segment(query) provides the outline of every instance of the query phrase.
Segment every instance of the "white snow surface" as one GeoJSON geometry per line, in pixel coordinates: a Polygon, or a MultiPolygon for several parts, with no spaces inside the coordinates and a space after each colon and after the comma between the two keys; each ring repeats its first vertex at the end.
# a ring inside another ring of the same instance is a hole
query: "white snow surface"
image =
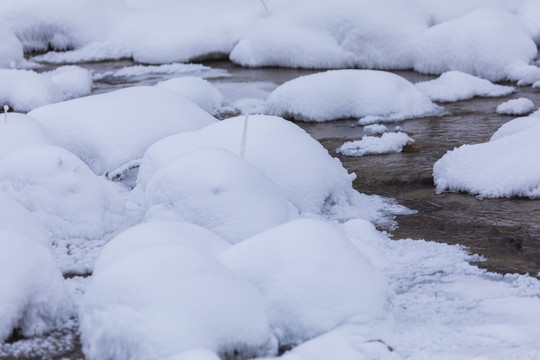
{"type": "Polygon", "coordinates": [[[286,198],[278,187],[257,168],[237,155],[221,148],[203,148],[191,151],[161,168],[150,180],[146,188],[145,195],[146,205],[149,209],[147,215],[150,219],[172,218],[197,224],[212,231],[233,243],[237,242],[298,217],[298,211],[286,198]]]}
{"type": "Polygon", "coordinates": [[[526,98],[520,98],[516,99],[512,99],[507,101],[503,103],[498,106],[496,111],[500,114],[515,115],[525,115],[532,112],[535,108],[534,103],[530,99],[526,98]]]}
{"type": "Polygon", "coordinates": [[[484,197],[492,198],[517,196],[521,197],[540,198],[540,160],[537,155],[540,150],[540,144],[537,140],[540,132],[539,118],[534,115],[529,118],[518,118],[504,125],[495,133],[490,142],[472,145],[465,145],[448,152],[439,160],[435,163],[433,171],[434,180],[438,191],[464,191],[484,197]]]}
{"type": "Polygon", "coordinates": [[[0,344],[9,337],[14,329],[19,329],[22,335],[27,337],[39,335],[64,325],[74,313],[74,309],[62,276],[49,249],[19,233],[0,229],[0,291],[0,344]]]}
{"type": "Polygon", "coordinates": [[[225,251],[221,258],[223,263],[245,279],[261,292],[264,297],[272,328],[281,345],[296,345],[346,323],[370,325],[388,316],[388,291],[385,278],[349,241],[341,232],[332,225],[323,221],[308,219],[300,219],[277,227],[246,240],[225,251]]]}
{"type": "Polygon", "coordinates": [[[421,117],[440,113],[442,109],[434,104],[411,83],[405,79],[392,73],[372,70],[334,70],[300,77],[289,81],[280,86],[271,93],[267,101],[266,113],[304,121],[320,122],[348,118],[358,118],[368,116],[374,116],[373,120],[386,121],[396,121],[414,117],[421,117]]]}
{"type": "Polygon", "coordinates": [[[186,244],[170,243],[143,248],[126,254],[94,275],[84,297],[80,312],[80,327],[84,353],[88,359],[163,359],[196,348],[203,348],[225,357],[235,355],[244,358],[276,354],[276,340],[271,335],[262,297],[255,289],[235,275],[210,255],[186,244]]]}
{"type": "Polygon", "coordinates": [[[494,84],[488,80],[479,78],[475,76],[459,71],[447,71],[436,79],[428,81],[420,82],[415,84],[418,89],[429,97],[432,101],[447,102],[452,102],[469,99],[475,97],[497,97],[507,95],[515,91],[515,87],[494,84]]]}
{"type": "Polygon", "coordinates": [[[157,86],[163,88],[174,91],[185,97],[196,104],[204,110],[211,114],[215,115],[219,113],[224,104],[224,98],[220,91],[203,78],[191,76],[186,76],[184,77],[179,77],[157,83],[157,86]]]}
{"type": "Polygon", "coordinates": [[[77,66],[63,66],[49,72],[40,73],[30,70],[6,69],[0,69],[0,104],[6,104],[18,111],[26,112],[41,106],[73,98],[90,94],[93,83],[91,75],[89,71],[77,66]]]}
{"type": "Polygon", "coordinates": [[[372,125],[367,125],[363,127],[363,130],[369,135],[383,134],[384,133],[388,131],[388,130],[387,126],[380,124],[370,124],[372,125]]]}
{"type": "Polygon", "coordinates": [[[365,136],[360,140],[346,142],[336,150],[337,152],[347,156],[361,156],[373,154],[384,154],[401,152],[404,146],[409,142],[414,142],[414,140],[405,133],[401,132],[384,132],[381,137],[371,136],[365,136]]]}
{"type": "Polygon", "coordinates": [[[113,171],[132,160],[140,159],[148,146],[160,139],[179,132],[197,129],[217,121],[216,119],[182,96],[172,91],[155,87],[140,86],[123,89],[104,94],[89,96],[46,106],[33,110],[28,114],[40,122],[50,131],[56,142],[78,156],[98,175],[113,171]]]}

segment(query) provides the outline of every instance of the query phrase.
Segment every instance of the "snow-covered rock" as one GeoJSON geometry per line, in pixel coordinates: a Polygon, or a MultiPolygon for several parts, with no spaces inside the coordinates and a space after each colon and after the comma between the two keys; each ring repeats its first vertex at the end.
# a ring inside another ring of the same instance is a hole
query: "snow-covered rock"
{"type": "Polygon", "coordinates": [[[174,91],[180,94],[196,104],[204,110],[212,114],[218,114],[224,103],[224,98],[217,88],[216,88],[206,80],[200,77],[186,76],[171,79],[158,83],[157,86],[174,91]]]}
{"type": "Polygon", "coordinates": [[[226,250],[221,257],[223,263],[248,281],[261,292],[264,298],[272,327],[281,345],[297,344],[333,329],[346,323],[369,325],[388,316],[389,308],[389,294],[385,278],[350,242],[341,232],[326,222],[307,219],[301,219],[280,226],[253,237],[226,250]]]}
{"type": "Polygon", "coordinates": [[[212,231],[233,243],[237,242],[293,219],[298,216],[298,212],[282,193],[279,188],[258,169],[235,154],[220,148],[205,148],[192,151],[178,158],[160,169],[149,181],[145,194],[146,204],[149,208],[147,216],[154,219],[171,218],[194,223],[212,231]]]}
{"type": "Polygon", "coordinates": [[[24,336],[36,336],[57,328],[66,323],[74,313],[74,308],[72,304],[63,278],[55,263],[53,256],[48,248],[16,232],[8,231],[0,229],[0,294],[0,343],[7,339],[16,328],[24,336]]]}
{"type": "Polygon", "coordinates": [[[508,123],[495,134],[490,142],[473,145],[465,145],[448,152],[439,160],[435,163],[433,171],[434,180],[438,191],[464,191],[486,197],[509,197],[516,196],[534,198],[540,198],[540,160],[537,155],[540,151],[540,144],[537,139],[540,135],[540,124],[538,116],[528,118],[519,118],[508,123]]]}
{"type": "Polygon", "coordinates": [[[451,102],[469,99],[476,96],[483,97],[495,97],[507,95],[515,91],[515,87],[494,84],[488,80],[479,78],[469,74],[458,71],[447,71],[436,79],[428,81],[420,82],[415,84],[418,89],[429,97],[432,101],[451,102]]]}
{"type": "Polygon", "coordinates": [[[93,84],[91,76],[88,70],[75,66],[65,66],[49,72],[40,73],[30,70],[4,69],[0,69],[0,104],[7,104],[16,110],[26,112],[41,106],[89,94],[93,84]]]}
{"type": "Polygon", "coordinates": [[[192,349],[207,349],[205,356],[210,352],[215,352],[221,358],[249,358],[273,354],[277,351],[276,342],[271,334],[262,296],[251,286],[234,274],[210,255],[186,244],[162,244],[130,252],[95,274],[85,294],[80,311],[80,327],[84,353],[89,360],[110,358],[119,359],[163,359],[175,356],[192,349]]]}
{"type": "Polygon", "coordinates": [[[401,152],[404,146],[411,142],[415,141],[405,133],[401,132],[390,132],[392,133],[385,132],[381,137],[371,136],[365,136],[360,140],[346,142],[336,150],[337,152],[347,156],[361,156],[373,154],[383,154],[401,152]]]}
{"type": "Polygon", "coordinates": [[[54,141],[46,128],[30,116],[17,113],[10,113],[6,114],[0,114],[0,160],[13,151],[27,146],[46,145],[54,145],[54,141]]]}
{"type": "Polygon", "coordinates": [[[387,126],[380,124],[370,124],[372,125],[367,125],[363,127],[364,132],[370,135],[382,134],[388,131],[388,130],[387,126]]]}
{"type": "Polygon", "coordinates": [[[513,115],[525,115],[532,112],[535,108],[534,103],[530,99],[526,98],[520,98],[516,99],[512,99],[507,101],[503,103],[498,106],[496,111],[500,114],[513,115]]]}
{"type": "Polygon", "coordinates": [[[99,258],[94,267],[94,274],[98,273],[108,266],[127,254],[144,249],[164,245],[183,245],[194,247],[213,256],[217,256],[230,247],[230,244],[222,238],[208,230],[196,225],[190,223],[169,221],[162,221],[139,224],[124,231],[118,235],[105,246],[99,258]]]}
{"type": "Polygon", "coordinates": [[[49,232],[53,238],[83,237],[88,238],[100,237],[105,233],[116,230],[124,209],[123,201],[113,184],[97,176],[77,157],[65,149],[53,146],[28,146],[12,152],[0,161],[0,190],[5,191],[29,210],[49,232]]]}
{"type": "Polygon", "coordinates": [[[271,93],[267,101],[266,113],[291,118],[296,120],[320,122],[346,118],[358,118],[368,116],[374,116],[373,121],[395,121],[415,117],[420,117],[439,113],[442,109],[434,104],[411,83],[402,77],[388,72],[369,70],[335,70],[300,77],[287,82],[276,89],[271,93]]]}
{"type": "Polygon", "coordinates": [[[133,160],[140,159],[149,145],[162,138],[179,132],[197,129],[217,121],[210,115],[188,100],[172,91],[155,87],[133,87],[109,93],[85,97],[42,107],[28,113],[43,124],[50,132],[58,143],[78,156],[96,173],[100,175],[108,171],[112,171],[133,160]]]}

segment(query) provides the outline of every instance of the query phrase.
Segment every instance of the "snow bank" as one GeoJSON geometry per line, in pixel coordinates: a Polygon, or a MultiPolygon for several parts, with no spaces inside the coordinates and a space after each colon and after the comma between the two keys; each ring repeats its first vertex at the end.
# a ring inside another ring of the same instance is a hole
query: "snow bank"
{"type": "Polygon", "coordinates": [[[298,212],[273,183],[259,170],[235,154],[220,148],[205,148],[192,151],[178,158],[160,169],[150,180],[145,192],[146,204],[150,208],[147,216],[156,219],[170,217],[196,224],[213,231],[233,243],[237,242],[263,231],[288,221],[298,216],[298,212]]]}
{"type": "Polygon", "coordinates": [[[416,38],[413,49],[413,56],[414,70],[425,73],[438,74],[451,70],[461,71],[493,81],[508,80],[520,80],[526,83],[532,83],[540,79],[540,68],[530,65],[531,60],[535,58],[538,49],[532,38],[531,30],[526,23],[518,17],[500,9],[486,8],[473,11],[453,20],[446,21],[432,27],[416,38]]]}
{"type": "Polygon", "coordinates": [[[47,229],[53,238],[83,237],[88,238],[100,237],[107,232],[114,231],[118,225],[119,217],[123,212],[123,202],[113,184],[97,176],[79,159],[67,150],[53,146],[34,146],[22,148],[11,153],[0,161],[0,190],[4,191],[17,200],[37,217],[42,225],[47,229]]]}
{"type": "Polygon", "coordinates": [[[93,84],[91,76],[88,70],[75,66],[65,66],[49,72],[40,73],[30,70],[0,69],[0,104],[7,104],[16,110],[25,112],[44,105],[58,102],[89,94],[93,84]]]}
{"type": "Polygon", "coordinates": [[[11,33],[0,25],[0,68],[13,68],[23,66],[25,62],[23,51],[23,47],[15,35],[11,33]]]}
{"type": "Polygon", "coordinates": [[[513,115],[524,115],[532,112],[535,108],[534,103],[530,99],[524,98],[520,98],[516,99],[512,99],[507,101],[503,103],[498,106],[496,111],[500,114],[513,115]]]}
{"type": "Polygon", "coordinates": [[[27,115],[16,113],[8,113],[6,122],[6,114],[0,114],[0,160],[13,151],[27,146],[44,145],[54,145],[52,138],[46,129],[41,124],[31,117],[27,115]]]}
{"type": "Polygon", "coordinates": [[[537,155],[540,151],[540,145],[537,140],[540,135],[540,127],[537,116],[527,120],[517,119],[508,123],[495,134],[490,142],[473,145],[464,145],[447,153],[435,163],[433,173],[437,191],[464,191],[486,197],[509,197],[516,196],[534,198],[540,197],[540,160],[537,155]]]}
{"type": "Polygon", "coordinates": [[[48,249],[18,233],[0,229],[0,291],[2,295],[0,299],[0,342],[6,340],[12,333],[14,329],[19,329],[22,336],[32,336],[39,335],[65,324],[73,314],[73,308],[62,275],[55,264],[54,258],[48,249]]]}
{"type": "Polygon", "coordinates": [[[217,256],[230,246],[230,243],[208,230],[196,225],[189,223],[166,221],[161,222],[154,222],[139,224],[124,231],[118,235],[105,246],[94,268],[94,274],[98,273],[108,266],[114,263],[127,254],[152,247],[164,245],[179,245],[190,246],[209,254],[213,256],[217,256]]]}
{"type": "Polygon", "coordinates": [[[133,87],[109,93],[91,96],[42,107],[28,113],[46,127],[58,143],[81,158],[96,174],[102,174],[108,171],[113,171],[130,161],[141,158],[148,146],[162,138],[180,132],[198,129],[216,121],[213,117],[188,100],[169,90],[152,87],[133,87]]]}
{"type": "Polygon", "coordinates": [[[261,295],[248,284],[240,279],[210,255],[184,244],[163,244],[130,252],[96,273],[86,293],[80,310],[81,338],[85,355],[89,360],[106,358],[123,359],[164,359],[192,349],[202,348],[215,353],[221,358],[248,358],[275,354],[277,347],[271,334],[261,295]]]}
{"type": "Polygon", "coordinates": [[[157,86],[174,91],[180,94],[196,104],[204,110],[212,114],[218,114],[224,104],[224,98],[217,88],[216,88],[206,80],[198,77],[189,76],[185,76],[164,81],[157,84],[157,86]]]}
{"type": "Polygon", "coordinates": [[[398,75],[386,72],[369,70],[334,70],[300,77],[287,82],[273,91],[268,98],[266,111],[270,114],[292,118],[296,120],[320,122],[346,118],[357,118],[367,116],[374,116],[383,121],[394,121],[436,114],[442,110],[415,88],[413,84],[398,75]]]}
{"type": "Polygon", "coordinates": [[[261,292],[265,300],[272,328],[281,345],[297,344],[321,334],[345,323],[370,324],[385,317],[388,311],[388,291],[384,276],[376,270],[370,262],[359,253],[344,235],[330,224],[315,220],[302,219],[285,224],[258,235],[232,247],[223,253],[221,258],[224,264],[243,277],[261,292]]]}
{"type": "Polygon", "coordinates": [[[458,71],[447,71],[438,78],[430,81],[420,82],[415,84],[418,89],[426,95],[433,101],[450,102],[469,99],[476,96],[485,97],[495,97],[507,95],[515,91],[515,87],[498,85],[494,84],[488,80],[483,79],[458,71]]]}
{"type": "Polygon", "coordinates": [[[346,142],[336,150],[337,152],[347,156],[361,156],[373,154],[383,154],[401,152],[404,146],[411,142],[415,141],[406,134],[402,132],[398,132],[390,133],[386,132],[380,137],[368,136],[364,136],[361,140],[346,142]]]}

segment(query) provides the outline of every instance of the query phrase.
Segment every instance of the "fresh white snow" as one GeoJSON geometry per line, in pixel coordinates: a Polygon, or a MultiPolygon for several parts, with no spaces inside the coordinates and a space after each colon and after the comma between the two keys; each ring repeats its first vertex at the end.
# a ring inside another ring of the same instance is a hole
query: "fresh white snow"
{"type": "Polygon", "coordinates": [[[401,152],[404,146],[411,142],[415,141],[405,133],[401,132],[384,132],[381,137],[371,136],[365,136],[360,140],[346,142],[336,150],[337,152],[347,156],[361,156],[373,154],[383,154],[401,152]]]}
{"type": "Polygon", "coordinates": [[[535,108],[534,103],[530,99],[526,98],[520,98],[516,99],[512,99],[507,101],[503,103],[498,106],[496,111],[500,114],[513,115],[525,115],[532,112],[535,108]]]}

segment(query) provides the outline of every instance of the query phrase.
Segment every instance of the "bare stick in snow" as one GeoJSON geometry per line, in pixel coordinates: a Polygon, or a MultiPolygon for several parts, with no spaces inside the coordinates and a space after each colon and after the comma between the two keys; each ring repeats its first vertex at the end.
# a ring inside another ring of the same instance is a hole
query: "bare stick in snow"
{"type": "Polygon", "coordinates": [[[245,157],[246,145],[247,137],[247,133],[249,116],[249,112],[246,112],[245,117],[243,130],[241,146],[240,151],[240,157],[243,158],[245,157]]]}
{"type": "Polygon", "coordinates": [[[7,123],[7,113],[9,109],[9,106],[8,105],[4,105],[4,111],[5,119],[5,123],[7,123]]]}

